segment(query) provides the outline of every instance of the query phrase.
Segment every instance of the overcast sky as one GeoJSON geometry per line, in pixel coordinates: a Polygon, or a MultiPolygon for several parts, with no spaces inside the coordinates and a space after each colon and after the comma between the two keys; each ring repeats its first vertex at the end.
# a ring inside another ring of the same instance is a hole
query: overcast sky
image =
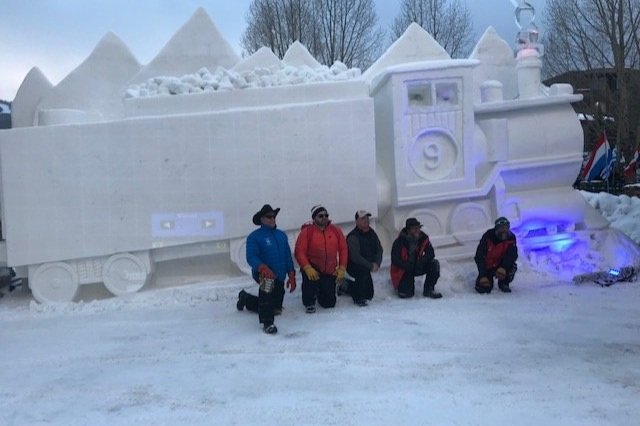
{"type": "MultiPolygon", "coordinates": [[[[88,56],[101,38],[109,31],[113,31],[127,44],[140,63],[147,64],[199,7],[203,6],[222,34],[240,55],[240,41],[245,25],[245,17],[251,0],[4,0],[0,0],[0,99],[12,100],[26,74],[34,66],[38,66],[47,78],[55,85],[88,56]]],[[[513,13],[515,0],[466,0],[473,19],[474,29],[478,38],[489,25],[493,26],[504,39],[512,45],[517,30],[513,13]]],[[[375,0],[378,14],[384,27],[388,29],[399,10],[400,0],[375,0]]],[[[540,25],[545,0],[528,0],[536,9],[536,23],[540,25]]]]}

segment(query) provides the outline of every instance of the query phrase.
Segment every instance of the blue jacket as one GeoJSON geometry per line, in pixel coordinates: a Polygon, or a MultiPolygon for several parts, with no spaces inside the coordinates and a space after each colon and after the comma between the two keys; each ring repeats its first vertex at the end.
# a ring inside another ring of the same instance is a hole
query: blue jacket
{"type": "Polygon", "coordinates": [[[284,282],[288,272],[294,270],[292,256],[287,236],[284,232],[276,228],[272,228],[264,225],[254,231],[247,237],[246,246],[246,259],[252,269],[252,276],[258,282],[258,268],[260,264],[266,264],[273,272],[279,280],[284,282]]]}

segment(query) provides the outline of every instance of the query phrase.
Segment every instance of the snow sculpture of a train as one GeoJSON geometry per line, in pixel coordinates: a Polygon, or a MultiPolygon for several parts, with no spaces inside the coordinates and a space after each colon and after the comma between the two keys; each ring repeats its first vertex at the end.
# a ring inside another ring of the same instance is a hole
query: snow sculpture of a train
{"type": "Polygon", "coordinates": [[[101,282],[116,296],[137,291],[146,284],[156,262],[205,255],[219,263],[232,261],[245,272],[244,239],[253,228],[249,217],[266,201],[283,209],[277,221],[293,240],[313,204],[324,203],[334,222],[351,228],[354,210],[363,208],[373,212],[388,254],[391,240],[408,217],[417,217],[425,226],[442,258],[469,258],[480,236],[498,214],[510,217],[534,260],[542,247],[557,253],[574,244],[578,234],[607,226],[570,187],[582,161],[582,130],[570,104],[580,99],[567,84],[544,87],[540,82],[540,61],[534,50],[521,51],[516,59],[508,45],[489,27],[468,60],[452,60],[427,32],[414,24],[363,75],[338,63],[322,68],[302,45],[294,43],[281,62],[266,48],[241,61],[222,38],[202,8],[173,37],[153,61],[142,68],[115,34],[105,36],[87,59],[54,88],[36,67],[27,75],[13,103],[13,129],[0,131],[3,242],[8,264],[27,277],[34,296],[40,302],[70,301],[82,284],[101,282]]]}

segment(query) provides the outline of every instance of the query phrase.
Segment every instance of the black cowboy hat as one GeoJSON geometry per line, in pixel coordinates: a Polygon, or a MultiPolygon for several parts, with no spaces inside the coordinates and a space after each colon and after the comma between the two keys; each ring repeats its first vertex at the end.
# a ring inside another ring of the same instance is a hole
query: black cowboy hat
{"type": "Polygon", "coordinates": [[[254,214],[253,219],[253,223],[256,225],[261,225],[261,223],[260,219],[264,216],[270,213],[273,213],[276,217],[281,208],[279,208],[273,209],[269,204],[265,204],[261,209],[261,210],[254,214]]]}
{"type": "Polygon", "coordinates": [[[417,219],[412,217],[413,218],[408,218],[405,223],[405,228],[409,228],[412,227],[417,226],[421,228],[422,226],[422,225],[417,219]]]}

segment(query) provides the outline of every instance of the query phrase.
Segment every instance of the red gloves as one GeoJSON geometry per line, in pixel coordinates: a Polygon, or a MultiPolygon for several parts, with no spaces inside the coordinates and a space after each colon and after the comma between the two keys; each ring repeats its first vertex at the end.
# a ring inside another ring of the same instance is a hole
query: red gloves
{"type": "Polygon", "coordinates": [[[295,271],[290,271],[288,274],[288,279],[286,283],[286,287],[289,288],[289,293],[293,292],[296,288],[296,275],[295,271]]]}
{"type": "Polygon", "coordinates": [[[276,278],[275,274],[274,274],[268,266],[264,264],[260,264],[258,268],[259,273],[262,278],[267,279],[275,280],[276,278]]]}

